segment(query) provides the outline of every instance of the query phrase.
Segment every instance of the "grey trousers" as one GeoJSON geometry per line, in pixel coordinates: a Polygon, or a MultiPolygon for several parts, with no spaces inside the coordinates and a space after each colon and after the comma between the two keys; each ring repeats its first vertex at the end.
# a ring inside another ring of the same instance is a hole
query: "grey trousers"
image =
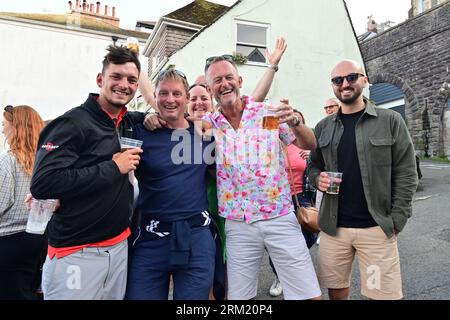
{"type": "Polygon", "coordinates": [[[127,239],[113,246],[105,247],[91,247],[83,249],[75,253],[60,259],[47,257],[43,267],[42,286],[45,300],[123,300],[126,288],[128,250],[127,239]]]}

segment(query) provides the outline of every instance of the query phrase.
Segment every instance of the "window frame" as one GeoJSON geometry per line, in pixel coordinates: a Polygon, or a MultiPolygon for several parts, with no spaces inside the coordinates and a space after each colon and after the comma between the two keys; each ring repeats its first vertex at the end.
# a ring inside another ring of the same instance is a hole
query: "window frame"
{"type": "MultiPolygon", "coordinates": [[[[237,20],[236,18],[235,23],[235,42],[234,46],[236,54],[238,52],[237,47],[239,45],[248,46],[252,46],[260,48],[268,49],[269,48],[270,40],[270,24],[266,23],[257,22],[242,20],[237,20]],[[266,41],[265,46],[262,46],[261,44],[245,42],[239,42],[238,39],[238,25],[246,25],[259,27],[267,29],[266,30],[266,37],[265,35],[266,41]]],[[[265,55],[266,62],[247,61],[244,65],[264,66],[268,66],[268,63],[267,58],[265,55]]]]}

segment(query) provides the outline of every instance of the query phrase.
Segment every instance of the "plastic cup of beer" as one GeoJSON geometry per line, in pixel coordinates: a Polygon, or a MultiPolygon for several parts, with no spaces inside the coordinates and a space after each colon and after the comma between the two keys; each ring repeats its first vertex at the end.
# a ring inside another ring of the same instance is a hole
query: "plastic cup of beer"
{"type": "MultiPolygon", "coordinates": [[[[123,137],[120,138],[121,151],[123,152],[127,150],[137,148],[141,148],[143,141],[129,138],[123,137]]],[[[131,171],[129,173],[129,180],[132,185],[134,184],[134,173],[135,172],[131,171]]]]}
{"type": "Polygon", "coordinates": [[[279,126],[279,121],[277,116],[276,118],[276,112],[274,109],[270,109],[273,107],[271,106],[269,106],[266,110],[264,115],[263,118],[263,129],[270,130],[278,130],[279,126]]]}
{"type": "Polygon", "coordinates": [[[141,148],[143,141],[129,138],[123,137],[120,138],[120,142],[121,150],[122,152],[128,150],[128,149],[141,148]]]}
{"type": "Polygon", "coordinates": [[[326,172],[326,173],[330,179],[330,186],[328,187],[326,192],[329,194],[333,194],[335,195],[339,194],[340,186],[340,184],[342,180],[342,176],[343,174],[339,172],[326,172]]]}
{"type": "Polygon", "coordinates": [[[48,199],[42,200],[32,199],[26,229],[26,233],[40,234],[44,234],[48,223],[52,216],[56,206],[57,200],[52,199],[48,199]]]}
{"type": "Polygon", "coordinates": [[[126,43],[126,45],[129,49],[137,54],[139,54],[139,43],[137,38],[132,37],[128,37],[126,43]]]}

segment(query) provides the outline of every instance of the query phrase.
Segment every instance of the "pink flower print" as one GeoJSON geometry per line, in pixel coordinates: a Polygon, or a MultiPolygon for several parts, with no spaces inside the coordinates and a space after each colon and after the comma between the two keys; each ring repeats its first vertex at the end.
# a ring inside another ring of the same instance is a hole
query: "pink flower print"
{"type": "Polygon", "coordinates": [[[228,173],[227,173],[224,171],[217,171],[217,177],[223,179],[228,179],[229,177],[228,173]]]}
{"type": "Polygon", "coordinates": [[[270,207],[266,206],[261,206],[260,208],[260,212],[264,212],[263,213],[269,214],[273,211],[270,207]]]}

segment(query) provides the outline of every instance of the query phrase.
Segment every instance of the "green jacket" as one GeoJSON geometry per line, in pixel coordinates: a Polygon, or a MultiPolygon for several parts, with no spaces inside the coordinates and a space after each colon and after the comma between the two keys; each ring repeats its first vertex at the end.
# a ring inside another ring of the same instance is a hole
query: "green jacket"
{"type": "MultiPolygon", "coordinates": [[[[366,109],[356,126],[356,146],[365,196],[370,214],[389,238],[393,235],[394,229],[401,232],[412,213],[412,200],[418,184],[414,147],[406,125],[399,113],[391,110],[378,108],[366,100],[366,109]]],[[[338,172],[338,146],[344,130],[339,112],[324,119],[316,125],[315,132],[317,143],[317,149],[311,153],[311,161],[309,169],[310,181],[317,187],[319,175],[324,171],[338,172]]],[[[319,215],[319,226],[322,231],[332,236],[336,235],[338,215],[338,195],[331,195],[324,193],[319,215]]]]}

